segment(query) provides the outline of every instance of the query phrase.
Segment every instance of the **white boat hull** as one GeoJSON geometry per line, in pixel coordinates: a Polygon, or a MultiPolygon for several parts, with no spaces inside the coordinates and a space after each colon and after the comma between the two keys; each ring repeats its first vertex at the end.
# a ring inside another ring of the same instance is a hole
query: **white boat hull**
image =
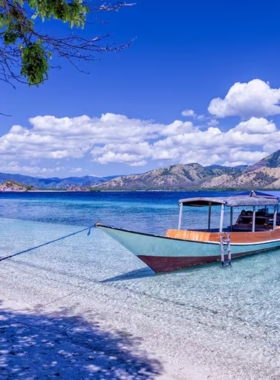
{"type": "MultiPolygon", "coordinates": [[[[191,266],[214,262],[221,260],[221,249],[219,241],[197,241],[185,240],[148,234],[140,233],[98,224],[96,226],[116,240],[140,259],[147,265],[156,272],[167,272],[177,270],[191,266]]],[[[231,250],[232,258],[235,258],[252,254],[280,248],[280,238],[278,239],[260,242],[238,243],[231,244],[231,250]]]]}

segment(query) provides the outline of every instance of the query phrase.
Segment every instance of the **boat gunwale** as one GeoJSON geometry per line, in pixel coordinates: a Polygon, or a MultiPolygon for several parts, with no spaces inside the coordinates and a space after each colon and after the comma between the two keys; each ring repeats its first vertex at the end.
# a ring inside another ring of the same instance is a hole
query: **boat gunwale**
{"type": "MultiPolygon", "coordinates": [[[[207,244],[220,245],[220,241],[214,242],[216,241],[203,241],[184,239],[175,238],[171,237],[152,234],[147,233],[128,230],[121,228],[110,226],[105,225],[103,224],[97,223],[96,222],[95,227],[101,227],[119,231],[146,236],[177,241],[194,243],[203,244],[207,244]]],[[[241,246],[254,245],[267,244],[279,241],[280,243],[280,236],[279,239],[263,241],[244,243],[236,243],[234,242],[230,244],[233,246],[241,246]]],[[[227,232],[221,232],[223,233],[216,233],[219,234],[226,234],[227,232]]],[[[228,233],[230,233],[231,234],[235,232],[228,232],[228,233]]],[[[190,231],[194,231],[192,230],[187,230],[190,231]]],[[[252,233],[256,233],[254,232],[249,232],[252,233]]]]}

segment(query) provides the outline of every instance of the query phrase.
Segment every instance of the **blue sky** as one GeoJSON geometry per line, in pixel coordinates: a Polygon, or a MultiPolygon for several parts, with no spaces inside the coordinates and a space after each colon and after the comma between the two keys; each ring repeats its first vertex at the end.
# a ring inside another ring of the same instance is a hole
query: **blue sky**
{"type": "MultiPolygon", "coordinates": [[[[280,109],[277,105],[280,100],[280,1],[187,1],[179,0],[170,2],[139,0],[135,6],[126,8],[117,13],[103,15],[108,24],[89,25],[84,32],[87,37],[109,32],[113,34],[112,39],[118,43],[125,43],[137,36],[130,48],[118,53],[103,55],[100,60],[80,66],[90,75],[80,73],[66,62],[61,61],[62,70],[52,70],[46,83],[37,89],[17,84],[16,90],[1,81],[0,109],[12,117],[1,117],[0,152],[2,156],[0,171],[43,176],[95,175],[101,176],[144,172],[156,168],[176,163],[198,162],[204,165],[216,163],[230,165],[252,163],[280,148],[280,109]],[[231,95],[225,99],[231,88],[231,95]]],[[[60,34],[67,26],[52,22],[47,29],[60,34]]]]}

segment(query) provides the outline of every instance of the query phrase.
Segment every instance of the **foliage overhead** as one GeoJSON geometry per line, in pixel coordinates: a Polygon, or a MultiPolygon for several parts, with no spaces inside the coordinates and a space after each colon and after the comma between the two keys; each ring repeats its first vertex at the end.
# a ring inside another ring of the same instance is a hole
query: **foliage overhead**
{"type": "Polygon", "coordinates": [[[73,33],[70,29],[83,29],[92,15],[95,21],[99,21],[96,15],[101,12],[108,11],[117,11],[123,7],[134,5],[122,2],[97,4],[99,2],[78,0],[0,0],[0,80],[10,83],[15,80],[37,86],[47,79],[53,54],[66,59],[75,66],[77,61],[84,60],[88,61],[94,59],[96,53],[107,51],[116,51],[128,46],[124,45],[119,46],[104,44],[109,35],[98,36],[90,39],[83,38],[80,34],[73,33]],[[40,32],[40,22],[53,19],[67,23],[67,36],[58,36],[40,32]]]}

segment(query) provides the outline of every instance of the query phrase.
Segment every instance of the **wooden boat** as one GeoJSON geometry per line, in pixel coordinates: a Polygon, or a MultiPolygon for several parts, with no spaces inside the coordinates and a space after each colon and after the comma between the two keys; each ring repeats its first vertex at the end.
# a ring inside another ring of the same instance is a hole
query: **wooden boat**
{"type": "Polygon", "coordinates": [[[251,192],[246,195],[239,195],[226,197],[196,198],[183,199],[179,201],[180,208],[178,229],[168,229],[165,236],[160,236],[132,231],[96,223],[97,227],[113,238],[134,254],[155,272],[170,272],[192,266],[221,261],[223,266],[230,264],[232,259],[252,254],[263,252],[280,248],[280,219],[278,213],[278,198],[270,195],[251,192]],[[182,215],[184,206],[195,207],[208,206],[208,230],[181,230],[182,215]],[[218,205],[221,209],[219,230],[211,229],[211,209],[218,205]],[[233,207],[252,207],[252,211],[242,210],[235,224],[233,224],[233,207]],[[230,209],[230,225],[224,229],[224,215],[225,209],[230,209]],[[273,213],[268,212],[269,206],[273,206],[273,213]]]}

